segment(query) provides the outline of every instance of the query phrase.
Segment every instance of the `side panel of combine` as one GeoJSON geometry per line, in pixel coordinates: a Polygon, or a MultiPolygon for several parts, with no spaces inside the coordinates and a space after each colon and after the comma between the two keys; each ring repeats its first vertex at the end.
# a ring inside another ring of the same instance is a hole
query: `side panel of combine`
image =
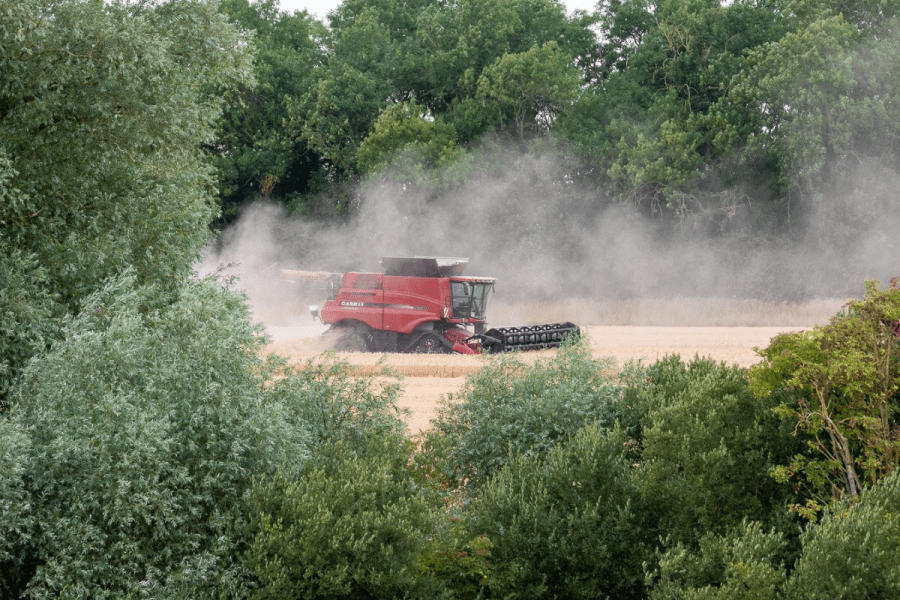
{"type": "Polygon", "coordinates": [[[424,323],[438,321],[445,317],[445,306],[442,301],[446,295],[449,302],[449,292],[447,280],[439,278],[418,277],[384,276],[384,329],[408,334],[424,323]]]}
{"type": "Polygon", "coordinates": [[[326,323],[336,323],[348,319],[359,321],[367,325],[374,330],[384,330],[384,292],[382,288],[383,275],[368,273],[348,273],[343,276],[342,286],[335,299],[326,303],[321,312],[321,320],[326,323]]]}
{"type": "Polygon", "coordinates": [[[538,350],[558,347],[568,339],[581,334],[579,328],[570,322],[520,327],[493,328],[486,331],[486,312],[489,293],[494,290],[495,278],[462,276],[469,259],[446,257],[382,257],[385,273],[341,273],[281,270],[285,279],[327,282],[325,305],[309,307],[313,316],[332,326],[331,333],[341,336],[337,346],[347,351],[402,352],[455,352],[467,354],[538,350]]]}

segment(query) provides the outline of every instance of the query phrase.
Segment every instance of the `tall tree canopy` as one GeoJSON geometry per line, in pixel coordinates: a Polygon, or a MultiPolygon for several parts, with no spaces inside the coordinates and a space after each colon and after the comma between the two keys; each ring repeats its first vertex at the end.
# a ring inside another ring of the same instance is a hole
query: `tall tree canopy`
{"type": "MultiPolygon", "coordinates": [[[[533,141],[551,138],[565,149],[556,180],[575,184],[594,197],[598,213],[611,202],[626,201],[669,222],[702,224],[707,230],[728,231],[737,212],[752,212],[751,224],[782,234],[808,227],[812,209],[822,204],[823,193],[852,194],[855,174],[898,169],[900,62],[897,6],[875,0],[658,0],[601,0],[593,13],[568,13],[557,0],[413,0],[345,0],[320,24],[304,13],[280,14],[273,0],[248,6],[247,0],[228,0],[223,8],[245,28],[257,31],[257,75],[264,84],[231,111],[223,161],[230,169],[222,199],[229,210],[262,191],[308,213],[317,193],[371,173],[372,149],[408,133],[390,133],[390,107],[412,103],[423,108],[421,118],[451,126],[460,151],[478,153],[483,140],[514,140],[527,151],[533,141]]],[[[845,204],[833,218],[869,223],[871,215],[845,204]]],[[[873,207],[888,202],[879,191],[873,207]]],[[[428,159],[432,172],[446,167],[428,159]]]]}
{"type": "Polygon", "coordinates": [[[309,192],[323,171],[323,157],[286,125],[286,111],[290,100],[303,96],[313,82],[314,69],[324,61],[324,49],[321,44],[326,34],[326,27],[304,12],[289,14],[280,11],[275,0],[265,0],[251,4],[248,0],[222,0],[221,9],[246,35],[253,34],[255,85],[243,85],[229,96],[224,122],[214,147],[217,165],[220,169],[220,195],[223,212],[221,223],[227,223],[234,219],[243,203],[258,196],[273,196],[287,198],[309,192]]]}
{"type": "Polygon", "coordinates": [[[0,174],[4,201],[0,209],[0,315],[4,334],[0,343],[0,393],[4,393],[27,357],[53,339],[59,316],[80,311],[82,301],[107,279],[130,268],[141,283],[170,283],[186,276],[209,236],[208,224],[217,213],[215,179],[201,146],[215,139],[223,92],[252,79],[247,41],[210,2],[44,2],[40,0],[3,0],[0,4],[0,174]]]}

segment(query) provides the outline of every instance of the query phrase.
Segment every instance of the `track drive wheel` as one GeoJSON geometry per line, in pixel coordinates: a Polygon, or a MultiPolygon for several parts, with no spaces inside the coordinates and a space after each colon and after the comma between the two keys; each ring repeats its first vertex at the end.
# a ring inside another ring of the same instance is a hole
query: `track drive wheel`
{"type": "Polygon", "coordinates": [[[428,333],[420,338],[413,347],[412,352],[419,354],[441,354],[446,353],[446,348],[438,336],[432,333],[428,333]]]}
{"type": "Polygon", "coordinates": [[[354,330],[350,329],[339,331],[335,337],[333,344],[333,350],[337,352],[368,352],[369,349],[364,337],[354,330]]]}

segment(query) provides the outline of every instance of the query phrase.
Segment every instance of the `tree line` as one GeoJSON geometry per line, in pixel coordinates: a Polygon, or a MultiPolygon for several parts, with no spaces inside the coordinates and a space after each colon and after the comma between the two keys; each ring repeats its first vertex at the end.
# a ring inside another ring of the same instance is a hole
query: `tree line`
{"type": "Polygon", "coordinates": [[[261,193],[285,203],[297,214],[336,217],[353,209],[353,183],[362,177],[388,177],[438,203],[447,190],[491,168],[494,145],[505,144],[531,155],[552,152],[561,159],[553,180],[573,184],[570,193],[590,195],[590,211],[625,202],[666,221],[725,231],[743,226],[771,236],[798,234],[808,226],[809,214],[835,195],[844,199],[829,217],[858,225],[875,222],[890,205],[890,187],[866,187],[867,201],[852,196],[864,180],[896,181],[900,76],[897,36],[898,8],[875,0],[752,0],[723,3],[718,0],[602,0],[593,11],[570,14],[554,0],[463,0],[455,2],[347,0],[321,22],[305,13],[282,14],[273,0],[248,5],[245,0],[228,0],[221,7],[242,29],[256,32],[258,86],[238,91],[218,147],[224,175],[221,197],[227,222],[241,204],[261,193]]]}

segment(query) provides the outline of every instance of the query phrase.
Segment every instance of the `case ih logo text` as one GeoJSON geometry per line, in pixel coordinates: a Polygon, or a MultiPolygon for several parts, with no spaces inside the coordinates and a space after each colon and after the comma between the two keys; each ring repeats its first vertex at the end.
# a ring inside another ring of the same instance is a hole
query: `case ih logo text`
{"type": "Polygon", "coordinates": [[[354,301],[341,301],[340,304],[341,306],[350,307],[362,307],[366,306],[364,302],[354,301]]]}

